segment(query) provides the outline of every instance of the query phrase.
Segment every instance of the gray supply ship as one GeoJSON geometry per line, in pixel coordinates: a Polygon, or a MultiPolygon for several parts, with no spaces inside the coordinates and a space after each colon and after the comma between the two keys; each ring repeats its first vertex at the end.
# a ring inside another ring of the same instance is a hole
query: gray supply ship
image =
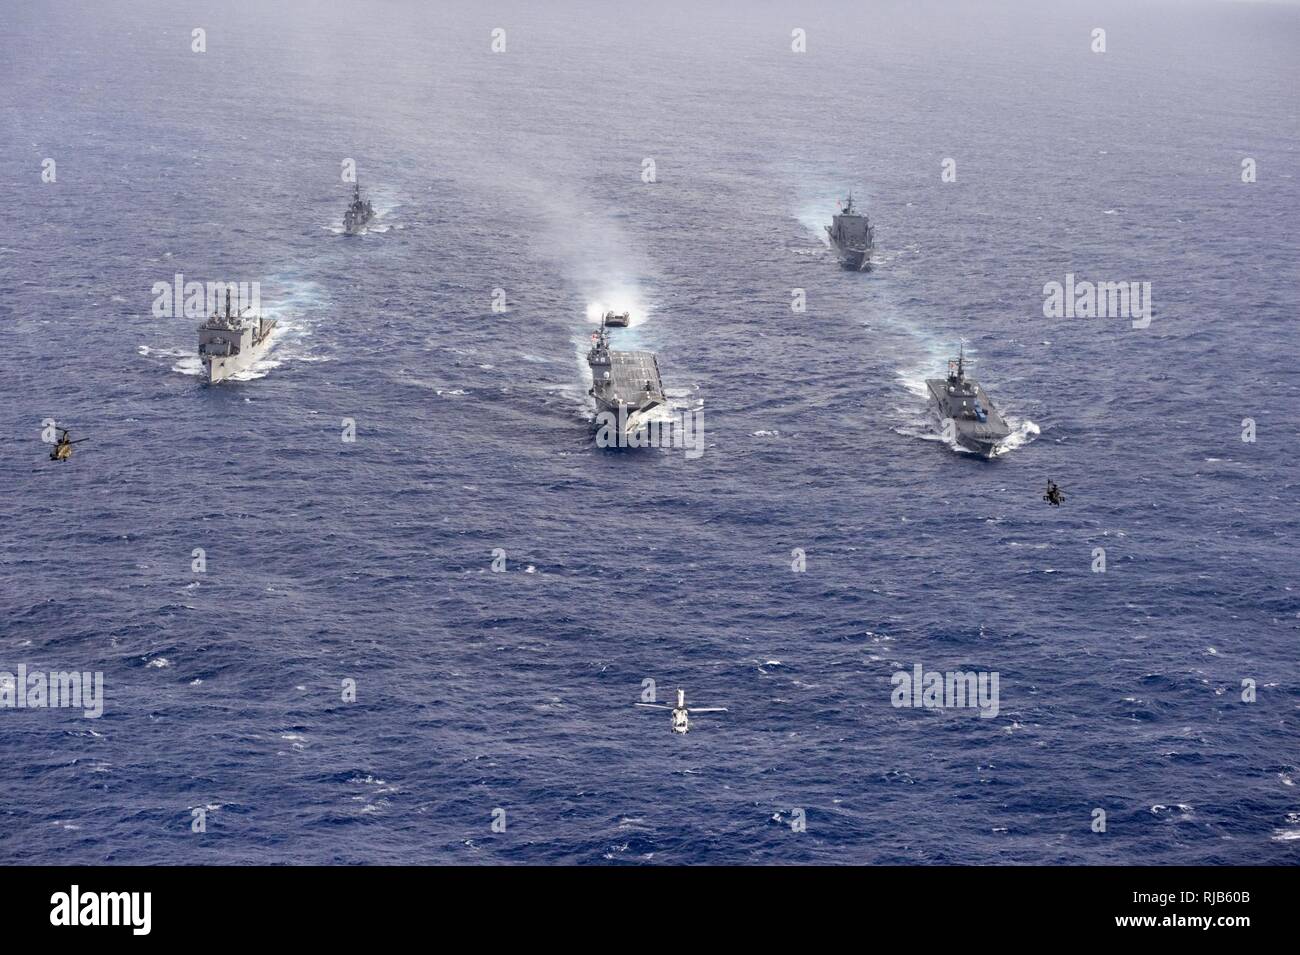
{"type": "Polygon", "coordinates": [[[609,312],[602,316],[600,330],[593,334],[593,344],[587,356],[593,383],[589,393],[595,400],[598,414],[611,414],[615,416],[623,436],[633,435],[645,424],[656,409],[667,406],[656,357],[653,353],[642,351],[623,352],[609,349],[607,327],[627,325],[627,316],[609,312]]]}
{"type": "Polygon", "coordinates": [[[245,315],[246,308],[232,315],[229,289],[226,289],[225,315],[215,312],[199,328],[199,356],[204,365],[206,379],[214,385],[250,367],[269,352],[275,320],[245,315]]]}
{"type": "Polygon", "coordinates": [[[841,211],[834,216],[832,225],[824,226],[842,267],[859,271],[870,271],[874,237],[873,230],[866,215],[855,210],[851,192],[841,205],[841,211]]]}
{"type": "Polygon", "coordinates": [[[942,432],[946,419],[952,419],[955,431],[954,437],[958,444],[981,457],[990,458],[996,455],[1000,445],[1011,433],[1008,425],[979,383],[965,376],[964,344],[957,359],[949,359],[947,379],[932,379],[927,381],[932,411],[942,432]]]}
{"type": "Polygon", "coordinates": [[[351,202],[345,213],[343,221],[345,233],[349,235],[359,234],[373,217],[374,213],[371,201],[360,198],[359,181],[354,184],[354,194],[351,202]]]}

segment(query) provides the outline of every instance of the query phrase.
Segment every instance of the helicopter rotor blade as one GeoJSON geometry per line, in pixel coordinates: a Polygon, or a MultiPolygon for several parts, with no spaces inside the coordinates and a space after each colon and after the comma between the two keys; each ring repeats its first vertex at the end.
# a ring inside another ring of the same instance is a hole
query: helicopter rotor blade
{"type": "Polygon", "coordinates": [[[650,703],[641,703],[639,702],[633,705],[643,707],[665,709],[671,709],[674,708],[666,704],[650,703]]]}
{"type": "Polygon", "coordinates": [[[728,712],[727,708],[723,707],[713,707],[703,708],[689,707],[687,712],[694,713],[719,712],[728,712]]]}

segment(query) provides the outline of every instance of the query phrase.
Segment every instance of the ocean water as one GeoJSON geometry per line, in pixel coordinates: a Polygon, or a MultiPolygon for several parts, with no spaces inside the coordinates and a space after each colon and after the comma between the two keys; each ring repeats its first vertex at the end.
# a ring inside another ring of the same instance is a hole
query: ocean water
{"type": "Polygon", "coordinates": [[[0,708],[0,863],[1290,863],[1300,860],[1296,362],[1300,8],[1231,2],[740,4],[200,4],[68,2],[7,6],[0,36],[0,424],[0,669],[102,671],[105,712],[0,708]],[[705,450],[597,448],[584,359],[593,303],[636,310],[618,344],[655,350],[675,408],[703,410],[705,450]],[[275,351],[243,380],[207,388],[199,379],[194,318],[155,318],[152,287],[180,273],[194,281],[259,281],[264,310],[281,321],[275,351]],[[1018,430],[1012,449],[991,463],[956,452],[930,433],[922,391],[963,338],[982,382],[1018,430]],[[892,674],[915,667],[998,673],[999,714],[892,706],[892,674]],[[1077,279],[1151,282],[1153,320],[1043,317],[1044,283],[1077,279]],[[851,189],[873,218],[878,246],[870,274],[843,272],[820,237],[837,199],[851,189]],[[635,707],[645,682],[728,712],[697,715],[687,736],[671,734],[667,712],[635,707]],[[340,235],[349,157],[380,214],[365,236],[340,235]],[[49,417],[86,439],[69,463],[49,463],[40,430],[49,417]],[[1059,510],[1040,500],[1049,476],[1069,495],[1059,510]]]}

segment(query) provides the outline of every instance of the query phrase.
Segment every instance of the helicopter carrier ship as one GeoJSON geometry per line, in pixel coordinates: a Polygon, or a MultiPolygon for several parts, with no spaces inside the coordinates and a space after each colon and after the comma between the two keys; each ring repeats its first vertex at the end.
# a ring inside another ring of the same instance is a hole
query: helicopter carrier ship
{"type": "Polygon", "coordinates": [[[874,245],[874,233],[866,215],[855,210],[852,193],[840,205],[840,212],[834,215],[832,225],[824,226],[843,268],[859,271],[869,271],[871,267],[871,255],[874,245]]]}
{"type": "Polygon", "coordinates": [[[230,289],[226,289],[225,315],[215,312],[199,328],[199,356],[203,363],[205,378],[210,384],[216,384],[250,367],[269,352],[276,322],[272,319],[246,315],[247,308],[231,314],[230,289]]]}
{"type": "Polygon", "coordinates": [[[649,351],[616,351],[609,348],[608,327],[625,327],[628,323],[627,315],[608,312],[602,316],[600,330],[592,335],[593,344],[587,356],[593,383],[589,393],[596,401],[598,422],[602,415],[612,416],[617,420],[621,437],[625,438],[638,432],[651,418],[656,410],[667,406],[656,356],[649,351]]]}
{"type": "Polygon", "coordinates": [[[964,343],[957,357],[949,360],[947,378],[927,380],[931,409],[942,431],[948,418],[953,421],[955,431],[954,438],[960,446],[986,459],[991,459],[996,455],[1002,442],[1010,435],[1010,428],[979,383],[965,375],[964,343]]]}
{"type": "Polygon", "coordinates": [[[354,183],[354,192],[352,200],[345,212],[343,222],[346,235],[358,235],[375,215],[371,202],[360,197],[359,181],[354,183]]]}

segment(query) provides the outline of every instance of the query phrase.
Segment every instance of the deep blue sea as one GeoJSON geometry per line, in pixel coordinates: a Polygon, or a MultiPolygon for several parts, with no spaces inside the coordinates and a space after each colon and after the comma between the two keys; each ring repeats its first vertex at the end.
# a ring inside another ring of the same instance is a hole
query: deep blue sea
{"type": "Polygon", "coordinates": [[[856,863],[1300,863],[1299,271],[1300,7],[1236,2],[537,3],[52,1],[0,10],[0,671],[102,671],[105,712],[0,707],[0,863],[856,863]],[[655,351],[673,406],[704,413],[705,453],[597,448],[585,355],[593,303],[634,310],[616,345],[655,351]],[[196,318],[154,316],[153,283],[259,281],[263,312],[280,320],[274,352],[242,380],[206,387],[198,373],[196,318]],[[945,445],[927,424],[923,385],[965,339],[977,376],[1016,429],[1010,451],[987,463],[945,445]],[[916,667],[998,673],[1000,712],[893,706],[891,675],[916,667]],[[1043,317],[1044,287],[1067,278],[1151,283],[1152,320],[1043,317]],[[821,231],[849,189],[876,226],[874,270],[844,272],[821,231]],[[341,235],[349,157],[380,214],[367,234],[341,235]],[[673,735],[667,712],[636,707],[648,679],[659,698],[726,708],[673,735]],[[51,418],[86,440],[66,463],[49,462],[41,422],[51,418]],[[1060,509],[1040,498],[1048,477],[1068,494],[1060,509]]]}

